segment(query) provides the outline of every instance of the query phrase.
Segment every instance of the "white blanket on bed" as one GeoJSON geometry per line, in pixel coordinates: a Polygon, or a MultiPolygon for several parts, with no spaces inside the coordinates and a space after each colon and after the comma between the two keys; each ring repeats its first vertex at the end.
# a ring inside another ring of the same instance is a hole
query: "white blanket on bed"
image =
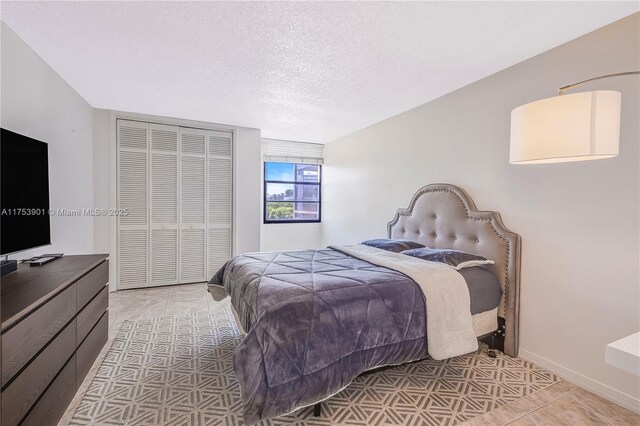
{"type": "Polygon", "coordinates": [[[478,343],[473,329],[469,291],[463,276],[451,267],[441,263],[427,261],[398,253],[383,250],[360,244],[355,245],[331,246],[332,248],[370,263],[397,271],[406,275],[415,281],[421,289],[425,297],[427,318],[426,324],[429,354],[433,359],[440,360],[469,353],[478,349],[478,343]]]}

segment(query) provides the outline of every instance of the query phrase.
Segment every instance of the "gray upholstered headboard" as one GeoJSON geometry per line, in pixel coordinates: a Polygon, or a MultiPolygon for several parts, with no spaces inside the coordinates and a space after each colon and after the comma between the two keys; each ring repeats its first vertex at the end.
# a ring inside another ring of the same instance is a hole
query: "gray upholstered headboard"
{"type": "Polygon", "coordinates": [[[503,295],[498,315],[505,319],[505,353],[511,356],[517,356],[518,342],[521,237],[507,229],[503,223],[498,212],[490,211],[477,211],[475,204],[464,190],[456,186],[448,184],[430,184],[417,191],[407,209],[399,209],[392,221],[388,223],[388,238],[403,238],[422,243],[431,248],[448,248],[462,250],[481,255],[496,262],[487,269],[495,273],[499,280],[503,290],[503,295]]]}

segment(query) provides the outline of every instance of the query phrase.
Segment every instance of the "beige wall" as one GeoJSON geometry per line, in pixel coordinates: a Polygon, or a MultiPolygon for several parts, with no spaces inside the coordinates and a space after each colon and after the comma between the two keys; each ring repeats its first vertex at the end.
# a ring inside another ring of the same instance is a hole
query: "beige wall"
{"type": "Polygon", "coordinates": [[[639,78],[631,77],[603,80],[586,85],[578,90],[613,89],[623,92],[620,155],[616,159],[547,165],[509,165],[510,110],[524,103],[555,95],[557,87],[602,74],[640,69],[640,14],[636,14],[433,101],[326,145],[323,191],[323,243],[353,243],[368,238],[385,237],[386,225],[398,207],[405,207],[416,190],[427,183],[444,182],[459,185],[470,193],[480,209],[500,210],[506,225],[522,235],[521,355],[615,401],[637,409],[640,393],[638,377],[604,364],[605,344],[640,330],[639,223],[640,184],[639,165],[639,78]]]}

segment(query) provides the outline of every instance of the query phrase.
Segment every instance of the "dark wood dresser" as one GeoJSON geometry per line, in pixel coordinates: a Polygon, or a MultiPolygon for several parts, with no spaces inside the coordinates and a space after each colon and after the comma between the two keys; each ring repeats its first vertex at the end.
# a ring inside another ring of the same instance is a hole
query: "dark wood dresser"
{"type": "Polygon", "coordinates": [[[55,425],[64,413],[94,361],[107,341],[108,335],[108,292],[109,266],[107,255],[66,256],[39,267],[20,265],[17,271],[3,277],[0,282],[1,328],[0,352],[1,356],[1,412],[0,417],[2,426],[25,425],[55,425]]]}

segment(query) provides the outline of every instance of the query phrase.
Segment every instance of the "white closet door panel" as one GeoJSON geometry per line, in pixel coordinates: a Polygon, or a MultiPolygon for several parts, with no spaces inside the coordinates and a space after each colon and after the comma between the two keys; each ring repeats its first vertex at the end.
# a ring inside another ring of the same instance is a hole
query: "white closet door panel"
{"type": "Polygon", "coordinates": [[[205,224],[205,187],[206,181],[205,158],[201,157],[181,156],[181,207],[180,211],[182,224],[205,224]]]}
{"type": "Polygon", "coordinates": [[[119,288],[132,288],[145,286],[148,281],[147,273],[148,269],[148,232],[145,230],[119,230],[118,262],[119,268],[119,288]]]}
{"type": "Polygon", "coordinates": [[[205,155],[206,143],[206,131],[197,129],[180,128],[181,152],[182,154],[201,155],[205,155]]]}
{"type": "Polygon", "coordinates": [[[207,131],[209,154],[211,156],[218,156],[231,157],[232,153],[232,133],[227,132],[215,131],[207,131]]]}
{"type": "Polygon", "coordinates": [[[212,277],[231,257],[231,228],[208,228],[208,257],[207,261],[208,269],[207,277],[212,277]]]}
{"type": "Polygon", "coordinates": [[[117,245],[118,253],[118,288],[132,288],[146,286],[148,281],[148,247],[149,243],[148,222],[148,171],[149,124],[123,120],[117,120],[117,144],[118,148],[117,165],[117,207],[128,211],[128,215],[118,217],[118,241],[117,245]]]}
{"type": "Polygon", "coordinates": [[[208,222],[218,224],[231,224],[231,219],[232,185],[231,187],[232,177],[232,164],[231,159],[212,157],[208,159],[208,204],[209,215],[208,222]]]}
{"type": "Polygon", "coordinates": [[[151,149],[177,153],[178,147],[178,136],[179,128],[175,126],[171,126],[154,124],[150,124],[151,140],[151,149]]]}
{"type": "Polygon", "coordinates": [[[150,280],[155,284],[172,284],[177,282],[178,274],[178,266],[177,262],[178,248],[178,229],[153,229],[151,232],[151,275],[150,280]]]}
{"type": "Polygon", "coordinates": [[[199,229],[182,229],[180,236],[181,243],[180,268],[180,282],[182,283],[206,281],[205,271],[205,253],[206,249],[205,244],[205,228],[199,229]]]}
{"type": "Polygon", "coordinates": [[[118,207],[128,211],[127,215],[119,216],[120,225],[138,225],[143,226],[147,224],[148,207],[147,200],[148,193],[147,164],[147,153],[135,151],[120,150],[118,161],[118,207]]]}
{"type": "Polygon", "coordinates": [[[146,150],[148,146],[148,124],[133,121],[119,120],[117,121],[118,135],[117,134],[119,148],[146,150]]]}
{"type": "Polygon", "coordinates": [[[177,224],[178,220],[178,157],[174,154],[164,154],[152,152],[151,157],[151,220],[152,224],[177,224]]]}

